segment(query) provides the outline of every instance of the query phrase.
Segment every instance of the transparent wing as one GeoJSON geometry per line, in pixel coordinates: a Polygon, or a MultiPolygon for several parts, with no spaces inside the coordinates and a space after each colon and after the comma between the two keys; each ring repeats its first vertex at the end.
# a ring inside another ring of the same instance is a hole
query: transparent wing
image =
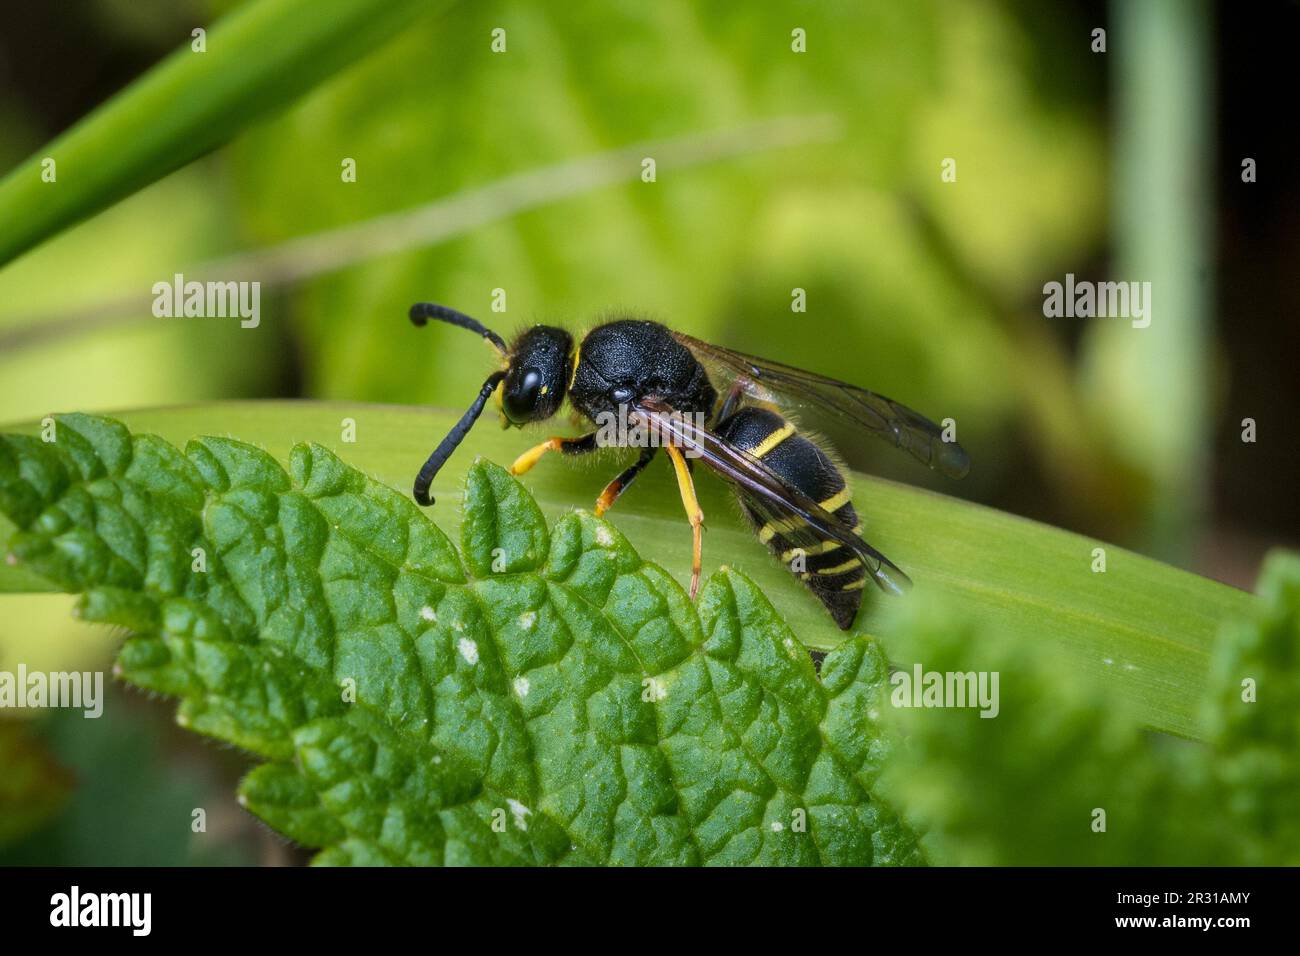
{"type": "Polygon", "coordinates": [[[815,548],[826,542],[835,542],[856,556],[881,589],[896,594],[902,594],[912,584],[904,572],[812,499],[790,486],[757,458],[733,446],[658,399],[648,398],[633,407],[633,413],[662,438],[682,448],[688,456],[701,459],[712,469],[735,486],[742,497],[766,521],[781,522],[781,534],[795,547],[801,547],[808,553],[816,553],[815,548]]]}
{"type": "Polygon", "coordinates": [[[858,430],[864,430],[908,452],[923,463],[949,477],[962,478],[970,471],[970,457],[957,442],[944,441],[941,427],[919,413],[889,398],[844,382],[787,365],[713,345],[675,331],[674,337],[690,350],[713,375],[722,392],[734,382],[756,400],[773,404],[810,406],[858,430]]]}

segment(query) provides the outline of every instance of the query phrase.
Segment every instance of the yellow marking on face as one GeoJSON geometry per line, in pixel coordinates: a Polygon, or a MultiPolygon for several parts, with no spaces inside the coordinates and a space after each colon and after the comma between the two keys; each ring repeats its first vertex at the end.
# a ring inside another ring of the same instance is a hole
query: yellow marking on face
{"type": "Polygon", "coordinates": [[[504,412],[503,396],[504,388],[504,378],[497,386],[493,394],[493,399],[498,411],[500,422],[503,429],[509,428],[511,424],[504,412]]]}
{"type": "Polygon", "coordinates": [[[795,428],[793,424],[787,422],[782,427],[775,430],[753,448],[749,449],[749,453],[755,457],[761,459],[771,452],[775,447],[795,433],[795,428]]]}
{"type": "Polygon", "coordinates": [[[571,392],[573,384],[576,379],[581,356],[581,345],[580,342],[575,345],[571,354],[572,370],[567,389],[571,392]]]}

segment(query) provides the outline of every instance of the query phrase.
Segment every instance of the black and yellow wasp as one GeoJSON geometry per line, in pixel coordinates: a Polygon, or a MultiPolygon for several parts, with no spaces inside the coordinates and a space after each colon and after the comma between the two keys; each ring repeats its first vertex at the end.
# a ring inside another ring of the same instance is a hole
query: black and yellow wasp
{"type": "MultiPolygon", "coordinates": [[[[440,305],[419,302],[410,309],[410,319],[421,327],[434,318],[480,334],[498,352],[502,366],[487,378],[474,402],[426,461],[413,484],[416,502],[428,506],[430,483],[496,393],[506,425],[521,426],[553,417],[566,398],[578,414],[595,424],[621,418],[660,440],[642,447],[638,459],[605,487],[594,507],[598,516],[610,508],[663,446],[670,457],[693,536],[691,597],[697,593],[701,569],[703,516],[694,491],[691,463],[697,457],[733,485],[758,537],[821,600],[841,628],[847,629],[855,619],[868,573],[881,590],[900,594],[911,582],[889,559],[865,542],[844,474],[827,450],[797,429],[788,416],[823,415],[891,442],[947,476],[962,477],[969,471],[969,457],[956,441],[946,441],[939,425],[895,401],[844,382],[708,344],[651,321],[627,318],[604,322],[577,342],[562,328],[538,325],[525,330],[510,344],[469,316],[440,305]]],[[[548,450],[580,455],[604,447],[599,430],[579,437],[553,437],[520,455],[510,469],[515,475],[528,471],[548,450]]]]}

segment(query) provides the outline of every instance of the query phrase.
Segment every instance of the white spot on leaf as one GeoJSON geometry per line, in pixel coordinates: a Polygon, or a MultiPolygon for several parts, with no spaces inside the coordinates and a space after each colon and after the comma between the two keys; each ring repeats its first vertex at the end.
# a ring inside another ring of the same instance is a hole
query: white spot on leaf
{"type": "Polygon", "coordinates": [[[507,803],[513,816],[515,824],[519,830],[527,830],[527,817],[531,814],[531,810],[526,806],[520,802],[512,798],[508,798],[507,803]]]}
{"type": "Polygon", "coordinates": [[[515,678],[512,684],[515,693],[521,699],[526,697],[530,689],[530,682],[525,676],[520,676],[515,678]]]}
{"type": "Polygon", "coordinates": [[[521,614],[518,619],[518,624],[520,628],[527,630],[531,629],[535,626],[537,619],[537,612],[529,610],[521,614]]]}
{"type": "Polygon", "coordinates": [[[479,656],[479,651],[476,642],[470,639],[463,638],[458,641],[458,648],[461,655],[470,665],[474,665],[478,662],[479,656]]]}
{"type": "Polygon", "coordinates": [[[436,614],[434,610],[431,606],[426,605],[420,608],[420,617],[425,620],[431,622],[436,621],[436,614]]]}

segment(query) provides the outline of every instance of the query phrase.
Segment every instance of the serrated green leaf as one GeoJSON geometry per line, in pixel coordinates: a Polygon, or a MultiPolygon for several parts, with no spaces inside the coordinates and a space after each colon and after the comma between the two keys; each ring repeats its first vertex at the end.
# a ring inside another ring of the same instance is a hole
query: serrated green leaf
{"type": "Polygon", "coordinates": [[[155,437],[133,436],[113,420],[70,414],[57,419],[56,441],[0,436],[0,504],[18,527],[8,546],[16,561],[68,591],[82,592],[81,615],[133,629],[116,669],[130,683],[180,699],[179,722],[267,759],[240,787],[245,806],[294,840],[323,850],[321,863],[908,864],[923,862],[914,835],[872,791],[881,745],[873,717],[847,713],[876,698],[887,670],[880,648],[862,637],[847,642],[824,662],[832,682],[819,682],[807,653],[755,584],[726,568],[706,582],[697,609],[666,571],[642,560],[612,525],[583,512],[565,515],[549,533],[536,502],[503,470],[480,459],[467,474],[461,532],[466,570],[451,543],[405,495],[365,477],[319,445],[295,446],[287,473],[266,451],[226,438],[197,439],[181,454],[155,437]]]}
{"type": "Polygon", "coordinates": [[[1268,556],[1258,586],[1261,602],[1249,618],[1229,623],[1214,657],[1207,717],[1208,736],[1217,756],[1215,767],[1224,796],[1224,807],[1236,820],[1241,836],[1236,844],[1244,861],[1252,865],[1275,863],[1300,865],[1300,701],[1300,554],[1279,552],[1268,556]]]}

